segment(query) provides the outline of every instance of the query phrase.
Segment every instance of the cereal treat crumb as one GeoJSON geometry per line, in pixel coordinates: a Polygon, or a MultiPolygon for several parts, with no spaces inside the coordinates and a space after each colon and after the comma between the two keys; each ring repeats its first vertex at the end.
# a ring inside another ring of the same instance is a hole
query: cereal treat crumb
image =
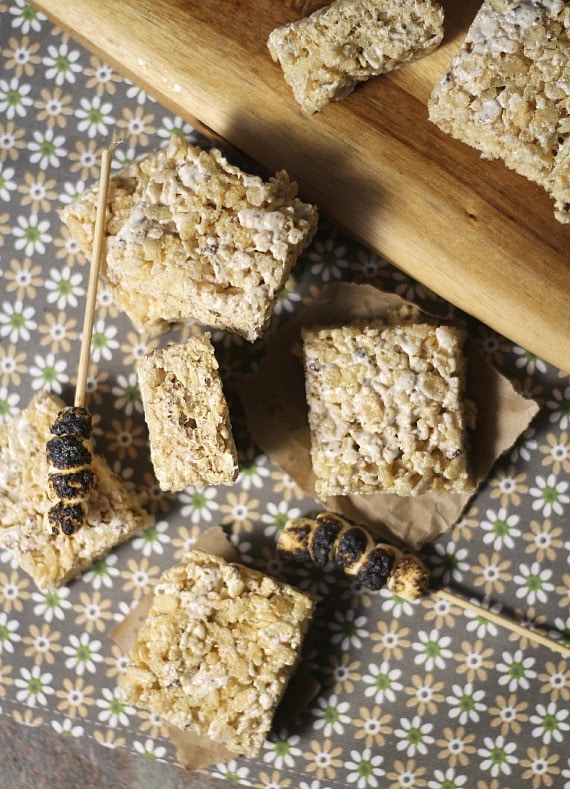
{"type": "Polygon", "coordinates": [[[466,410],[463,402],[464,366],[462,353],[463,333],[452,327],[419,323],[389,327],[377,324],[303,330],[305,380],[311,438],[311,454],[318,496],[326,496],[383,492],[409,496],[431,491],[472,492],[473,488],[467,466],[466,443],[466,410]]]}
{"type": "Polygon", "coordinates": [[[443,38],[443,11],[440,5],[432,0],[338,0],[327,6],[317,10],[309,16],[273,30],[268,38],[268,48],[273,60],[280,63],[284,76],[304,114],[313,114],[332,101],[342,99],[354,90],[357,84],[370,78],[390,71],[435,49],[443,38]]]}
{"type": "Polygon", "coordinates": [[[232,484],[238,475],[237,453],[233,437],[228,408],[218,370],[218,365],[209,333],[147,353],[137,363],[138,379],[149,433],[151,457],[159,484],[162,490],[181,491],[189,485],[232,484]]]}
{"type": "Polygon", "coordinates": [[[169,723],[207,737],[237,753],[252,757],[259,754],[271,726],[273,715],[298,662],[302,643],[315,607],[314,600],[306,594],[259,572],[195,549],[190,551],[182,562],[166,571],[156,586],[150,611],[130,652],[130,663],[119,679],[120,692],[125,701],[154,713],[169,723]]]}
{"type": "Polygon", "coordinates": [[[484,158],[500,158],[511,169],[542,186],[555,202],[555,216],[562,223],[570,223],[570,171],[568,167],[570,136],[569,100],[570,90],[570,4],[561,0],[485,0],[473,22],[459,51],[452,61],[447,72],[434,90],[428,105],[430,119],[445,132],[480,151],[484,158]]]}
{"type": "MultiPolygon", "coordinates": [[[[157,151],[130,164],[119,173],[112,175],[109,181],[107,205],[106,244],[108,250],[119,230],[127,219],[134,205],[138,202],[151,174],[159,167],[165,155],[165,151],[157,151]]],[[[120,283],[109,282],[105,258],[102,264],[101,272],[109,287],[116,305],[127,314],[137,331],[156,337],[169,329],[169,324],[162,317],[161,301],[151,294],[144,295],[134,294],[127,288],[123,288],[120,283]]],[[[83,253],[90,259],[92,252],[98,194],[98,183],[82,194],[60,211],[60,217],[83,253]]]]}
{"type": "Polygon", "coordinates": [[[316,232],[317,212],[314,206],[302,202],[296,197],[297,188],[284,171],[265,182],[257,176],[247,174],[229,163],[218,150],[205,151],[174,136],[158,169],[152,173],[139,200],[133,207],[110,247],[107,262],[108,277],[114,285],[131,294],[131,298],[154,299],[160,303],[161,317],[168,323],[194,319],[205,325],[228,330],[252,341],[260,337],[269,323],[274,305],[298,257],[316,232]]]}
{"type": "Polygon", "coordinates": [[[132,534],[152,524],[152,517],[142,508],[139,496],[127,487],[111,469],[103,458],[93,452],[91,468],[94,474],[94,484],[88,501],[85,525],[72,535],[53,534],[44,527],[46,513],[54,505],[48,495],[48,464],[46,456],[46,443],[51,438],[50,427],[65,404],[58,396],[45,392],[39,392],[25,409],[17,414],[9,424],[0,425],[0,546],[10,551],[22,569],[29,574],[40,589],[46,591],[59,587],[80,574],[117,545],[128,539],[132,534]]]}

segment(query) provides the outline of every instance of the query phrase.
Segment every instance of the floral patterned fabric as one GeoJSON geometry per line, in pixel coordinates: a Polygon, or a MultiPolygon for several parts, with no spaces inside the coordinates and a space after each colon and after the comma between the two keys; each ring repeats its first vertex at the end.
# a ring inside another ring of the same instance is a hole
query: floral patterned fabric
{"type": "MultiPolygon", "coordinates": [[[[53,594],[41,594],[5,553],[0,556],[0,712],[27,726],[47,726],[70,737],[91,738],[106,748],[126,748],[151,759],[176,762],[176,753],[159,720],[118,701],[115,682],[126,661],[108,634],[208,526],[226,525],[242,560],[322,596],[309,660],[322,689],[300,718],[272,732],[259,758],[213,765],[205,771],[233,783],[270,789],[420,788],[515,789],[570,786],[570,660],[490,622],[429,596],[414,605],[385,592],[369,593],[329,569],[287,568],[275,556],[275,537],[287,518],[313,510],[316,504],[252,444],[234,385],[235,376],[252,368],[263,349],[217,331],[213,334],[239,446],[241,471],[234,488],[187,489],[175,497],[159,493],[152,471],[134,361],[156,342],[137,335],[103,284],[98,292],[88,403],[96,415],[97,448],[130,484],[149,488],[157,523],[97,563],[79,580],[53,594]]],[[[58,210],[98,178],[100,154],[116,129],[126,134],[115,155],[114,167],[165,144],[172,132],[208,144],[188,125],[61,32],[29,4],[0,1],[0,420],[5,422],[26,405],[37,390],[46,389],[71,398],[77,366],[89,267],[58,217],[58,210]]],[[[496,465],[458,524],[423,552],[437,584],[446,585],[475,601],[541,629],[570,646],[570,583],[568,518],[570,455],[570,381],[564,374],[470,318],[470,332],[487,358],[523,393],[539,402],[540,412],[519,442],[496,465]]],[[[274,313],[273,332],[330,281],[366,282],[399,294],[444,317],[459,312],[323,220],[316,238],[298,263],[274,313]]],[[[180,339],[192,329],[173,330],[168,339],[180,339]]]]}

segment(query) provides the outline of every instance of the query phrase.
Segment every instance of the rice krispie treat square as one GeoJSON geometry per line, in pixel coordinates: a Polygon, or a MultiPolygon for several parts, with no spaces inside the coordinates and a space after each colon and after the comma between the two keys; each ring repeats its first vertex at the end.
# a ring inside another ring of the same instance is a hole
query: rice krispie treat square
{"type": "Polygon", "coordinates": [[[480,151],[484,158],[499,158],[511,169],[542,186],[555,201],[555,216],[562,223],[570,223],[570,170],[568,166],[570,139],[569,95],[570,91],[570,4],[561,0],[551,0],[541,3],[530,0],[485,0],[475,18],[462,45],[439,84],[435,87],[428,105],[430,119],[445,132],[480,151]]]}
{"type": "Polygon", "coordinates": [[[274,305],[299,255],[310,242],[317,228],[317,209],[297,199],[297,188],[284,171],[265,182],[257,176],[247,174],[227,161],[217,149],[206,151],[190,145],[179,137],[173,137],[159,168],[151,175],[141,196],[110,247],[107,262],[107,274],[111,282],[137,297],[147,299],[151,296],[159,302],[162,318],[169,323],[194,319],[205,325],[234,332],[251,341],[260,337],[269,323],[274,305]]]}
{"type": "Polygon", "coordinates": [[[155,588],[150,610],[129,653],[129,665],[118,681],[120,694],[126,702],[150,711],[169,723],[221,743],[231,751],[253,757],[260,753],[270,728],[275,710],[299,661],[302,644],[315,607],[312,597],[262,573],[195,549],[181,562],[164,573],[155,588]]]}
{"type": "Polygon", "coordinates": [[[189,485],[232,484],[238,476],[238,462],[227,403],[219,374],[219,368],[209,334],[205,333],[148,353],[137,362],[137,372],[145,416],[149,432],[151,458],[161,490],[180,491],[189,485]]]}
{"type": "Polygon", "coordinates": [[[46,457],[46,442],[54,436],[49,431],[57,415],[66,405],[57,395],[41,391],[37,393],[28,406],[14,417],[10,423],[0,425],[0,546],[11,552],[21,568],[30,575],[40,590],[47,591],[63,585],[89,568],[95,560],[105,556],[110,550],[153,522],[151,515],[142,507],[141,498],[118,477],[100,455],[93,453],[91,467],[94,474],[94,484],[87,506],[86,524],[70,537],[61,533],[54,535],[45,527],[45,516],[54,503],[48,496],[48,463],[46,457]]]}
{"type": "Polygon", "coordinates": [[[468,468],[466,446],[466,412],[464,392],[463,332],[453,327],[415,323],[388,327],[382,324],[359,325],[303,330],[305,382],[311,440],[311,457],[316,480],[316,492],[321,497],[352,494],[393,493],[409,497],[429,491],[471,492],[473,487],[468,468]]]}
{"type": "Polygon", "coordinates": [[[311,115],[332,101],[342,99],[354,90],[357,84],[370,78],[393,70],[428,53],[437,47],[443,38],[443,10],[435,0],[338,0],[306,17],[273,30],[268,39],[268,48],[273,60],[280,63],[286,81],[304,114],[311,115]]]}

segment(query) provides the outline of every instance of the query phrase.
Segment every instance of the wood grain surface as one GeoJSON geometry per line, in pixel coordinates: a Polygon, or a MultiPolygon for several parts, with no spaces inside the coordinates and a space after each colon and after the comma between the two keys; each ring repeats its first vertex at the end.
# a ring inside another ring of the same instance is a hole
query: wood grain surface
{"type": "Polygon", "coordinates": [[[505,168],[502,162],[483,161],[477,152],[443,134],[427,118],[426,101],[460,43],[479,6],[478,0],[445,0],[446,38],[437,51],[393,73],[368,81],[347,99],[330,105],[312,118],[304,117],[265,46],[271,29],[299,17],[303,5],[307,10],[320,4],[273,0],[120,0],[40,0],[34,4],[84,46],[101,57],[174,112],[192,122],[197,121],[269,170],[286,169],[299,184],[301,195],[375,251],[443,297],[513,341],[565,371],[570,371],[570,227],[554,220],[552,202],[542,189],[505,168]]]}

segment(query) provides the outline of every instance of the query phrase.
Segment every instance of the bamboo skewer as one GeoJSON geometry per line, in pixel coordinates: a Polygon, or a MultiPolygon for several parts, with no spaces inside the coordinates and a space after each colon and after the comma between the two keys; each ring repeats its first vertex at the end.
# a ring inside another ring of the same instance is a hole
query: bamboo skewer
{"type": "Polygon", "coordinates": [[[366,588],[374,591],[385,587],[396,595],[410,601],[429,598],[442,599],[513,632],[520,638],[524,638],[558,652],[566,657],[570,657],[570,647],[519,623],[501,614],[497,614],[447,589],[432,589],[430,582],[430,571],[412,552],[403,551],[389,543],[377,542],[364,526],[355,523],[339,514],[325,511],[309,517],[290,518],[278,536],[277,551],[284,558],[299,562],[310,561],[321,567],[330,562],[341,568],[345,574],[352,576],[366,588]]]}
{"type": "Polygon", "coordinates": [[[476,604],[446,589],[437,589],[430,592],[431,597],[443,599],[463,609],[471,612],[502,627],[511,631],[522,638],[527,638],[535,643],[548,648],[561,654],[566,657],[570,657],[570,648],[554,639],[544,635],[520,624],[513,620],[503,615],[495,613],[484,607],[476,604]]]}
{"type": "Polygon", "coordinates": [[[104,150],[101,157],[101,166],[97,207],[88,288],[86,298],[86,304],[74,402],[75,407],[85,407],[87,382],[91,350],[92,337],[98,285],[105,245],[106,210],[110,172],[113,152],[119,140],[116,135],[113,135],[109,148],[104,150]]]}
{"type": "Polygon", "coordinates": [[[105,244],[106,211],[109,179],[112,156],[118,138],[113,135],[109,148],[103,151],[101,158],[101,168],[91,261],[75,394],[74,407],[60,410],[50,429],[52,436],[46,443],[46,457],[48,464],[47,493],[53,504],[45,515],[45,529],[53,535],[61,534],[70,537],[87,523],[87,503],[92,493],[95,477],[91,466],[93,457],[91,443],[93,423],[91,415],[85,406],[87,384],[98,284],[105,244]]]}

